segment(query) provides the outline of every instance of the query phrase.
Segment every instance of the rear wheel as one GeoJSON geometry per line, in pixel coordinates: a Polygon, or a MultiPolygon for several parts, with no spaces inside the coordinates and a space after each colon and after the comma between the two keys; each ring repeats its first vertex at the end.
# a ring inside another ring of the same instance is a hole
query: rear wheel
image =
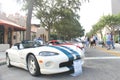
{"type": "Polygon", "coordinates": [[[28,64],[27,62],[28,69],[31,75],[36,76],[38,76],[40,73],[40,69],[37,61],[35,57],[33,56],[35,55],[29,55],[28,58],[28,62],[27,60],[28,64]]]}
{"type": "Polygon", "coordinates": [[[10,59],[9,57],[7,53],[6,55],[6,64],[9,68],[10,66],[11,68],[10,59]]]}

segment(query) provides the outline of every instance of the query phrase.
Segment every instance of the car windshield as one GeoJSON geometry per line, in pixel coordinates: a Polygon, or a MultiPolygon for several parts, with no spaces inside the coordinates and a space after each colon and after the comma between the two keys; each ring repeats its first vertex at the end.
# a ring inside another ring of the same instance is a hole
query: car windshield
{"type": "Polygon", "coordinates": [[[26,48],[38,47],[42,45],[38,42],[32,41],[22,41],[23,47],[26,48]]]}

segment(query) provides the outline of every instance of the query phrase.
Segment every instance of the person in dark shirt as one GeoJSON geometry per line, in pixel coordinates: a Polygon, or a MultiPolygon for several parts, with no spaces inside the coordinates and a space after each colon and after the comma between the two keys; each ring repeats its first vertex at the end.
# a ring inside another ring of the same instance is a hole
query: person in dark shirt
{"type": "Polygon", "coordinates": [[[113,49],[115,49],[114,42],[114,40],[112,32],[110,33],[111,37],[111,44],[113,49]]]}

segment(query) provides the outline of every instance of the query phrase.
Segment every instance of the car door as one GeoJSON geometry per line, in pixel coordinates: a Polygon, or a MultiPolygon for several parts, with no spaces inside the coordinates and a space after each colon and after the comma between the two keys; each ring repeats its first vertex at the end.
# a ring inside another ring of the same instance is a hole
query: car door
{"type": "Polygon", "coordinates": [[[14,62],[20,63],[20,57],[21,59],[20,55],[21,49],[19,49],[19,44],[15,44],[9,51],[9,56],[11,61],[14,62]]]}

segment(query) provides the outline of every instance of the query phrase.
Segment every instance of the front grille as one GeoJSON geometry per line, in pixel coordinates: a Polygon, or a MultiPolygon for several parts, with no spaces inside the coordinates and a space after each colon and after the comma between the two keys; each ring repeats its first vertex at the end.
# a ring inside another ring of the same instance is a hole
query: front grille
{"type": "Polygon", "coordinates": [[[73,65],[73,61],[70,61],[61,63],[60,64],[59,66],[62,67],[72,67],[73,65]]]}
{"type": "Polygon", "coordinates": [[[79,59],[81,59],[81,56],[80,55],[76,55],[76,60],[79,59]]]}

